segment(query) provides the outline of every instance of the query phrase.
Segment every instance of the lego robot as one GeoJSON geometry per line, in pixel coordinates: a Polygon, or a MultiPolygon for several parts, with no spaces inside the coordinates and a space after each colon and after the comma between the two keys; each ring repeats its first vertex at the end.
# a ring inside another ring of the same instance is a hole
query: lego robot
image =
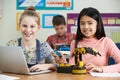
{"type": "Polygon", "coordinates": [[[90,54],[95,56],[99,55],[100,56],[102,55],[96,50],[92,48],[88,47],[84,47],[80,48],[75,48],[72,55],[72,56],[76,57],[74,58],[75,60],[75,65],[72,65],[72,66],[68,64],[64,63],[63,64],[59,64],[59,67],[57,67],[57,72],[60,73],[67,73],[80,74],[85,74],[86,72],[86,67],[85,69],[84,64],[82,60],[82,55],[86,54],[90,54]]]}

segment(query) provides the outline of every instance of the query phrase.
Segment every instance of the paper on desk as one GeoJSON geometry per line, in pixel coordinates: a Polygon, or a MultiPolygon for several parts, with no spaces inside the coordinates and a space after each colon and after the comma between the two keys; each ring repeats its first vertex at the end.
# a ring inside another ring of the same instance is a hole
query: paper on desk
{"type": "Polygon", "coordinates": [[[21,78],[18,77],[8,76],[6,75],[0,74],[0,80],[16,80],[21,78]]]}
{"type": "Polygon", "coordinates": [[[120,77],[120,73],[103,73],[93,72],[89,72],[92,76],[105,77],[120,77]]]}

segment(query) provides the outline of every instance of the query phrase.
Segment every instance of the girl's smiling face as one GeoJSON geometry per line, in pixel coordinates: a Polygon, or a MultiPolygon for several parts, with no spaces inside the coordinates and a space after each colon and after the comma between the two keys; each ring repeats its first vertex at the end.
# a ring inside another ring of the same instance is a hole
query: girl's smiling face
{"type": "Polygon", "coordinates": [[[26,40],[31,40],[35,39],[35,36],[38,31],[40,27],[41,26],[37,24],[37,19],[36,21],[37,18],[29,16],[25,16],[21,21],[20,26],[20,30],[22,34],[22,37],[26,40]]]}
{"type": "Polygon", "coordinates": [[[88,16],[82,16],[80,20],[80,29],[82,33],[86,38],[90,38],[95,37],[95,35],[97,27],[97,21],[92,18],[88,16]]]}

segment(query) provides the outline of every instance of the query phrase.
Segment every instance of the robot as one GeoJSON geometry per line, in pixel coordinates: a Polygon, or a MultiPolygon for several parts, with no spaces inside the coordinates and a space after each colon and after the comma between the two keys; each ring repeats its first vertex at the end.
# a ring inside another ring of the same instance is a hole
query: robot
{"type": "Polygon", "coordinates": [[[95,56],[99,55],[100,56],[102,55],[96,50],[92,48],[88,47],[84,47],[80,48],[75,48],[73,52],[73,55],[72,56],[76,57],[74,58],[75,60],[75,65],[72,65],[72,66],[68,64],[64,63],[63,64],[59,64],[59,67],[57,67],[57,72],[60,73],[66,73],[79,74],[85,74],[86,73],[86,69],[82,60],[82,55],[86,54],[90,54],[95,56]]]}

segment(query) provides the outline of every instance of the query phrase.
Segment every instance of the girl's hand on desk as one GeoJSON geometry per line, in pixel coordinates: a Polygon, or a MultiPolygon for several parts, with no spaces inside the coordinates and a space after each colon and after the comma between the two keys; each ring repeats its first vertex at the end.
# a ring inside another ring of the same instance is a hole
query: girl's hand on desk
{"type": "Polygon", "coordinates": [[[47,70],[48,68],[47,64],[37,64],[35,65],[31,67],[30,66],[30,71],[38,71],[43,70],[47,70]]]}
{"type": "Polygon", "coordinates": [[[89,63],[85,65],[87,72],[92,72],[90,71],[95,72],[101,72],[102,74],[103,70],[100,66],[95,65],[91,63],[89,63]]]}

